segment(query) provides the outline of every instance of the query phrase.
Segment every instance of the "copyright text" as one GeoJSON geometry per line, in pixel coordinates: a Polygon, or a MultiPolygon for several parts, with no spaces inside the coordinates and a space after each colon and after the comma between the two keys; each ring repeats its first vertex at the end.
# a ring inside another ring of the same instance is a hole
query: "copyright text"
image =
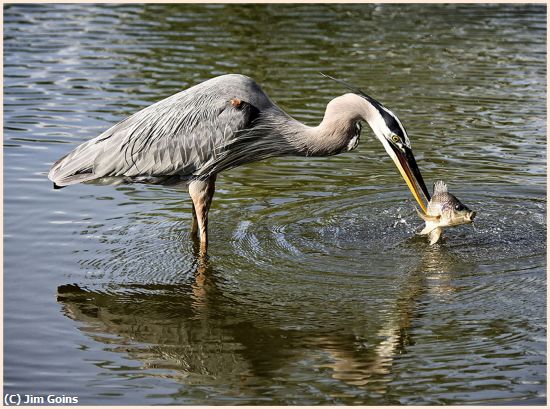
{"type": "Polygon", "coordinates": [[[46,395],[22,394],[16,393],[18,394],[4,394],[4,405],[7,406],[34,405],[71,404],[77,404],[79,400],[76,396],[50,394],[46,395]]]}

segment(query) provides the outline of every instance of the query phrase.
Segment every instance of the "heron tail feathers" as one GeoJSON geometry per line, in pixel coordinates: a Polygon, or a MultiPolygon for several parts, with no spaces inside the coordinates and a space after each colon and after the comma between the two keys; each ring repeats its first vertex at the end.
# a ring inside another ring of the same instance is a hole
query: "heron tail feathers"
{"type": "Polygon", "coordinates": [[[97,178],[93,171],[93,157],[87,154],[86,150],[77,149],[76,150],[62,157],[53,164],[48,174],[48,178],[54,183],[54,188],[61,188],[70,185],[92,180],[97,178]]]}

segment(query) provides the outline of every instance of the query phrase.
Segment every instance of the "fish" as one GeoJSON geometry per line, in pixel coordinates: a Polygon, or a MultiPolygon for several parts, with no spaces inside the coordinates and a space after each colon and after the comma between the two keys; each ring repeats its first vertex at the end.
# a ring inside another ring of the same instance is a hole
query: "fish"
{"type": "Polygon", "coordinates": [[[432,197],[428,204],[426,214],[417,209],[417,213],[426,223],[424,229],[417,234],[423,236],[428,236],[429,244],[432,245],[438,242],[442,235],[443,229],[460,225],[473,223],[476,213],[463,204],[453,195],[449,193],[447,185],[444,181],[440,180],[433,184],[433,192],[432,197]]]}

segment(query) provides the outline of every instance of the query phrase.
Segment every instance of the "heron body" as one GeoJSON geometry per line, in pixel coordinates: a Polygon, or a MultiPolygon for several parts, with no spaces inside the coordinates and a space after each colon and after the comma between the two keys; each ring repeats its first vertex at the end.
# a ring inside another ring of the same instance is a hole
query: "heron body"
{"type": "Polygon", "coordinates": [[[393,159],[423,209],[424,203],[419,199],[417,182],[429,201],[429,196],[411,151],[408,136],[397,117],[375,100],[358,90],[336,98],[328,103],[323,120],[315,127],[305,125],[291,117],[274,103],[254,80],[244,75],[230,74],[210,79],[149,106],[123,120],[95,138],[84,143],[53,164],[48,176],[56,188],[83,182],[97,181],[105,183],[148,183],[168,185],[187,184],[193,203],[193,233],[199,233],[202,254],[206,253],[208,238],[208,213],[214,192],[217,173],[244,164],[276,156],[329,156],[355,149],[359,140],[362,122],[367,122],[393,159]]]}

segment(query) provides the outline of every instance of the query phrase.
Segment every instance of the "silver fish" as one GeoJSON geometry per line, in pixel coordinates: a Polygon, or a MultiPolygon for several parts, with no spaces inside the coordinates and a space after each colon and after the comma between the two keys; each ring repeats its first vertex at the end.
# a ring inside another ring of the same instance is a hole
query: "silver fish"
{"type": "Polygon", "coordinates": [[[471,210],[460,202],[455,196],[449,193],[447,185],[442,181],[437,181],[433,187],[433,194],[427,208],[426,215],[417,209],[418,214],[426,223],[426,225],[419,235],[427,235],[431,245],[435,244],[440,238],[444,227],[445,228],[471,223],[476,215],[476,212],[471,210]]]}

